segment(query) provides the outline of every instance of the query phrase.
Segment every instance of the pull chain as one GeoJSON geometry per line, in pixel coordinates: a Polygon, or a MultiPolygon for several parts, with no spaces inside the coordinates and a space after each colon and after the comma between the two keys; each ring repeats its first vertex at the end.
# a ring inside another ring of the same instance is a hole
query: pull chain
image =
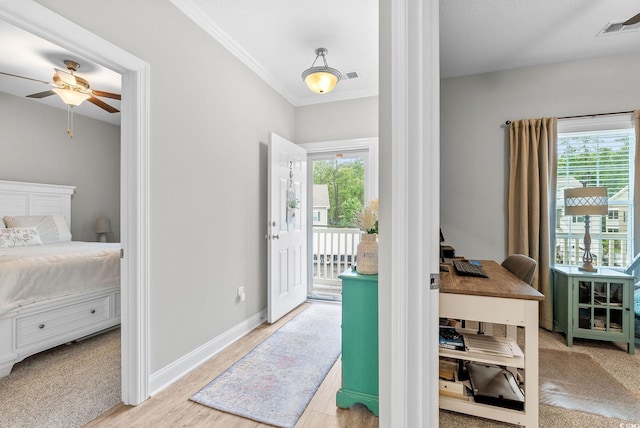
{"type": "Polygon", "coordinates": [[[72,137],[73,139],[73,112],[72,110],[73,106],[69,105],[68,106],[68,127],[67,132],[71,139],[72,137]]]}

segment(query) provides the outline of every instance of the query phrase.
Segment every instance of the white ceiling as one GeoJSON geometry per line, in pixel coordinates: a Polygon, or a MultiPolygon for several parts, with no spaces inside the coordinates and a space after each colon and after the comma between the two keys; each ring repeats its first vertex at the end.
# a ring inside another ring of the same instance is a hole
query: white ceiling
{"type": "Polygon", "coordinates": [[[630,53],[640,53],[640,31],[635,30],[595,37],[609,22],[623,22],[640,12],[640,3],[636,0],[441,0],[440,4],[441,74],[443,78],[540,65],[630,53]]]}
{"type": "MultiPolygon", "coordinates": [[[[378,91],[378,3],[370,0],[327,0],[320,2],[300,0],[170,0],[232,52],[275,89],[296,106],[376,95],[378,91]],[[328,48],[327,63],[343,73],[356,72],[359,78],[342,80],[333,92],[321,95],[310,93],[299,75],[315,60],[314,50],[318,47],[328,48]]],[[[620,22],[640,13],[640,2],[633,0],[440,0],[441,78],[448,78],[494,71],[629,53],[640,53],[640,32],[635,29],[604,36],[595,37],[609,22],[620,22]]],[[[51,81],[54,66],[64,70],[63,59],[73,59],[81,64],[78,74],[88,80],[94,89],[120,93],[120,76],[113,72],[0,22],[0,71],[51,81]]],[[[22,96],[46,90],[45,84],[0,75],[0,91],[22,96]]],[[[83,103],[75,112],[119,124],[120,114],[109,114],[89,103],[83,103]]],[[[40,101],[64,108],[57,96],[50,96],[40,101]]],[[[103,100],[119,109],[119,102],[110,99],[103,100]]]]}

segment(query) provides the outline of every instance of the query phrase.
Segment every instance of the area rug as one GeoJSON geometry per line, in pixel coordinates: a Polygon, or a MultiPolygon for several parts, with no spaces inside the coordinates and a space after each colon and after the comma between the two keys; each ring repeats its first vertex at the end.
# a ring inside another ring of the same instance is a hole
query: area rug
{"type": "Polygon", "coordinates": [[[556,350],[541,349],[539,353],[540,403],[572,410],[576,410],[634,422],[640,421],[640,400],[607,372],[589,355],[581,353],[556,350]]]}
{"type": "Polygon", "coordinates": [[[341,306],[336,304],[313,303],[272,335],[193,396],[191,400],[210,407],[257,421],[285,428],[293,427],[301,415],[341,352],[341,306]]]}

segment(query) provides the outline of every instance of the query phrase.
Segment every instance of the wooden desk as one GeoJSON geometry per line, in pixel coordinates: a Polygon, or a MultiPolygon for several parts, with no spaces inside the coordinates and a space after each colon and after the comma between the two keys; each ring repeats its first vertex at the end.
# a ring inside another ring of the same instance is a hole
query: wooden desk
{"type": "MultiPolygon", "coordinates": [[[[515,340],[516,327],[520,326],[525,328],[525,342],[524,357],[502,357],[470,352],[440,349],[440,356],[472,361],[476,361],[524,370],[525,407],[523,411],[509,409],[440,396],[440,408],[515,424],[534,427],[538,427],[538,302],[545,298],[542,294],[518,278],[494,261],[482,260],[483,267],[489,278],[462,276],[457,275],[452,265],[449,272],[442,272],[440,278],[440,317],[487,322],[507,325],[508,335],[515,340]]],[[[469,330],[464,330],[462,334],[474,334],[469,330]]]]}

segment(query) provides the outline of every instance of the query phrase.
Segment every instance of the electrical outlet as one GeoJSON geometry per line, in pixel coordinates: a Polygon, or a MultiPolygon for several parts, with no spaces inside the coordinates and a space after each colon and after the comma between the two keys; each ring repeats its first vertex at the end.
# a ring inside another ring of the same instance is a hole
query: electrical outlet
{"type": "Polygon", "coordinates": [[[241,302],[245,300],[245,296],[244,287],[242,286],[237,288],[237,300],[241,302]]]}

